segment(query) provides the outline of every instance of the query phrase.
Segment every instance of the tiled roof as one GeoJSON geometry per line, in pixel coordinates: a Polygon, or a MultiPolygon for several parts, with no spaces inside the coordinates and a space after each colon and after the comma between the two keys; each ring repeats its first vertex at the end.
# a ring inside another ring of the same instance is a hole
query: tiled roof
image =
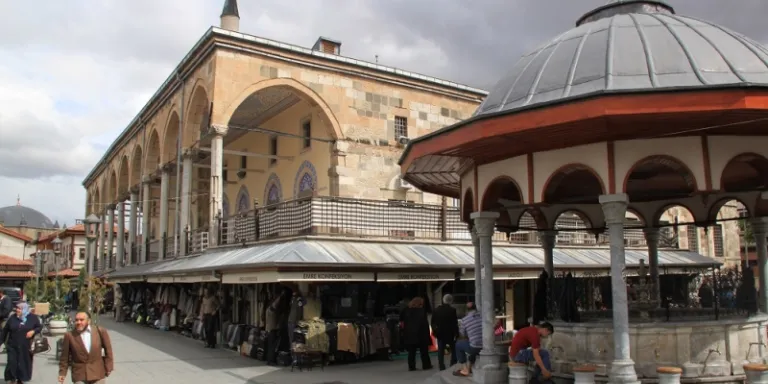
{"type": "Polygon", "coordinates": [[[27,236],[9,229],[0,226],[0,233],[16,238],[23,241],[30,242],[34,239],[27,236]]]}
{"type": "Polygon", "coordinates": [[[30,279],[36,277],[35,273],[24,271],[9,271],[7,272],[0,272],[0,278],[7,278],[26,279],[30,279]]]}
{"type": "MultiPolygon", "coordinates": [[[[69,278],[78,277],[80,273],[70,268],[62,270],[58,272],[59,277],[69,278]]],[[[48,273],[48,277],[52,278],[56,276],[56,273],[57,272],[53,271],[48,273]]]]}
{"type": "Polygon", "coordinates": [[[0,254],[0,265],[5,266],[32,266],[32,260],[28,259],[22,260],[11,256],[5,255],[0,254]]]}

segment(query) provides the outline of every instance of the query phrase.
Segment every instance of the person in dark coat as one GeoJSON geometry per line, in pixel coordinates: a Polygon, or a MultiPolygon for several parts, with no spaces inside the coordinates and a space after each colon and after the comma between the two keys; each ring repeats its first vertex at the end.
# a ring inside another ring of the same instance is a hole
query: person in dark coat
{"type": "Polygon", "coordinates": [[[416,350],[418,349],[421,355],[422,367],[425,371],[432,368],[428,349],[431,344],[431,340],[427,315],[424,305],[424,300],[420,297],[415,297],[411,301],[406,309],[401,313],[401,320],[403,323],[403,337],[404,343],[408,352],[408,363],[409,371],[416,371],[416,360],[415,362],[416,350]]]}
{"type": "Polygon", "coordinates": [[[435,309],[431,319],[432,331],[437,340],[438,348],[438,364],[441,371],[446,369],[444,359],[447,347],[450,351],[451,355],[450,362],[450,366],[457,364],[457,356],[455,348],[456,340],[459,334],[458,318],[456,309],[452,305],[454,301],[452,295],[446,294],[443,298],[443,304],[439,306],[435,309]]]}
{"type": "Polygon", "coordinates": [[[31,381],[32,377],[33,360],[30,352],[31,340],[34,336],[42,331],[42,325],[39,319],[36,315],[30,313],[30,308],[27,303],[23,302],[16,305],[15,315],[10,316],[0,334],[0,344],[5,344],[7,348],[7,363],[4,375],[5,382],[19,384],[31,381]]]}

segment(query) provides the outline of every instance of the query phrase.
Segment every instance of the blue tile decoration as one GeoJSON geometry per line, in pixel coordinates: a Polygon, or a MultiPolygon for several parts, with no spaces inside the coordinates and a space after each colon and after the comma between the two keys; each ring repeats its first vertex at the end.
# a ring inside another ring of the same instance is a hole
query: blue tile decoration
{"type": "Polygon", "coordinates": [[[247,188],[244,184],[242,184],[238,193],[237,204],[237,213],[242,213],[248,211],[250,208],[250,198],[249,193],[247,188]]]}
{"type": "Polygon", "coordinates": [[[277,174],[273,172],[270,175],[265,186],[265,190],[264,197],[265,205],[270,205],[278,203],[282,200],[282,187],[281,183],[277,174]]]}
{"type": "Polygon", "coordinates": [[[294,198],[298,196],[301,193],[310,190],[315,190],[317,187],[317,173],[315,168],[310,161],[305,160],[299,167],[295,176],[294,189],[294,198]]]}

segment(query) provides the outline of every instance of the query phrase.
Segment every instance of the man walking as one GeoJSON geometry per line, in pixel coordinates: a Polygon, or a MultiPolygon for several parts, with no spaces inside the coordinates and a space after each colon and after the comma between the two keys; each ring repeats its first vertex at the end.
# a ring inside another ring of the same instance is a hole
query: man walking
{"type": "Polygon", "coordinates": [[[219,302],[215,295],[208,289],[205,289],[201,307],[201,317],[205,334],[205,348],[216,348],[216,331],[217,315],[219,308],[219,302]]]}
{"type": "Polygon", "coordinates": [[[443,303],[434,310],[431,321],[432,330],[434,335],[437,340],[438,348],[437,354],[439,367],[441,371],[446,369],[444,360],[446,349],[450,349],[451,355],[450,362],[450,366],[457,364],[456,339],[459,334],[459,330],[457,312],[453,305],[454,301],[452,295],[446,294],[443,298],[443,303]]]}
{"type": "Polygon", "coordinates": [[[106,384],[106,379],[113,370],[113,364],[114,358],[110,339],[106,330],[100,327],[91,326],[89,313],[83,312],[78,312],[75,317],[75,330],[69,332],[64,335],[62,352],[59,363],[58,383],[63,383],[70,365],[72,382],[76,384],[106,384]]]}

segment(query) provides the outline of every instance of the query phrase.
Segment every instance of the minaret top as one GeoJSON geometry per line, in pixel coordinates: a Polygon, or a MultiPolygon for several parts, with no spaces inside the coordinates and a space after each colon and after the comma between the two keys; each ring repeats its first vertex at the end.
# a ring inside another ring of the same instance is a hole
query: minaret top
{"type": "Polygon", "coordinates": [[[20,199],[20,195],[17,195],[17,201],[16,206],[21,206],[20,199]]]}
{"type": "Polygon", "coordinates": [[[606,4],[591,11],[582,16],[576,23],[577,26],[590,22],[620,14],[641,13],[658,13],[675,14],[674,8],[660,0],[609,0],[606,4]]]}
{"type": "Polygon", "coordinates": [[[220,18],[220,27],[224,29],[237,32],[239,29],[239,12],[236,0],[225,0],[224,4],[220,18]]]}

